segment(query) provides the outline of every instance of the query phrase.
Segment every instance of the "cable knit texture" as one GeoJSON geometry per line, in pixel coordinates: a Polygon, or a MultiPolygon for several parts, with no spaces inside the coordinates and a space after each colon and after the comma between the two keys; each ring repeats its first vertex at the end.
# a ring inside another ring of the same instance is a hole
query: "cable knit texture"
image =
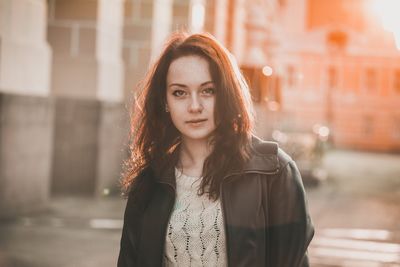
{"type": "Polygon", "coordinates": [[[176,201],[170,219],[168,226],[165,247],[164,262],[164,266],[226,266],[226,250],[225,235],[223,221],[223,216],[219,199],[216,201],[211,201],[206,194],[199,197],[197,193],[201,181],[201,177],[192,177],[185,175],[177,169],[175,170],[176,180],[176,201]]]}

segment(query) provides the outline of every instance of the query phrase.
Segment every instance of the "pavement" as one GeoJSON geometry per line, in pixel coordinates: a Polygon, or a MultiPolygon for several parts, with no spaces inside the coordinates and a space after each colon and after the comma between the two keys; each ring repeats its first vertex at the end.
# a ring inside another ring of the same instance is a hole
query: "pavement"
{"type": "MultiPolygon", "coordinates": [[[[400,267],[400,154],[367,153],[341,150],[332,150],[325,157],[324,164],[329,174],[328,180],[318,186],[306,188],[310,211],[317,232],[309,250],[312,267],[400,267]]],[[[116,266],[119,248],[123,213],[126,201],[118,196],[110,196],[98,198],[68,197],[53,197],[48,209],[43,212],[0,222],[0,267],[103,267],[116,266]]]]}
{"type": "Polygon", "coordinates": [[[0,223],[0,267],[90,267],[115,266],[119,249],[119,244],[125,200],[116,196],[100,198],[64,197],[53,198],[47,210],[39,214],[18,218],[0,223]]]}
{"type": "Polygon", "coordinates": [[[400,154],[364,153],[355,151],[333,150],[324,158],[324,164],[329,174],[327,181],[319,187],[312,187],[306,188],[310,211],[316,230],[315,237],[310,245],[309,252],[312,266],[321,267],[400,267],[400,154]]]}

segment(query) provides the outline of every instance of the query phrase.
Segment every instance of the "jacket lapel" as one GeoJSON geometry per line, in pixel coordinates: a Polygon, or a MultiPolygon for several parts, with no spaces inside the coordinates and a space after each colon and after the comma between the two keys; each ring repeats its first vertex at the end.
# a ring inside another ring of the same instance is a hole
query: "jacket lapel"
{"type": "Polygon", "coordinates": [[[163,257],[167,226],[174,203],[175,199],[175,182],[174,167],[167,169],[161,176],[156,178],[157,181],[155,191],[143,215],[140,237],[140,241],[138,266],[162,266],[163,257]]]}

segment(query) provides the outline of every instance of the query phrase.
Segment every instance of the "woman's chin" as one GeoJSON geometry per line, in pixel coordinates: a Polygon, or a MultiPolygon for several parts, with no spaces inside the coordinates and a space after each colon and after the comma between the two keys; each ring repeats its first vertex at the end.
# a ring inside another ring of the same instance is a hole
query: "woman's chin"
{"type": "Polygon", "coordinates": [[[194,132],[190,131],[191,132],[182,132],[182,138],[185,139],[195,141],[207,141],[210,137],[212,135],[213,131],[198,131],[194,132]]]}

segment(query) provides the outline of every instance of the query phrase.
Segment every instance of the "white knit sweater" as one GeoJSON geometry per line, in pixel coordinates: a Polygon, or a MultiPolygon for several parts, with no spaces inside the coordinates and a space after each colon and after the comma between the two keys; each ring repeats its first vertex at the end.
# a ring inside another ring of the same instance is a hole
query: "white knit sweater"
{"type": "Polygon", "coordinates": [[[206,194],[199,196],[197,194],[201,179],[201,177],[192,177],[185,175],[176,169],[175,173],[176,177],[176,201],[169,221],[166,238],[164,258],[164,266],[225,266],[227,265],[225,235],[221,206],[219,200],[215,201],[211,201],[206,194]]]}

